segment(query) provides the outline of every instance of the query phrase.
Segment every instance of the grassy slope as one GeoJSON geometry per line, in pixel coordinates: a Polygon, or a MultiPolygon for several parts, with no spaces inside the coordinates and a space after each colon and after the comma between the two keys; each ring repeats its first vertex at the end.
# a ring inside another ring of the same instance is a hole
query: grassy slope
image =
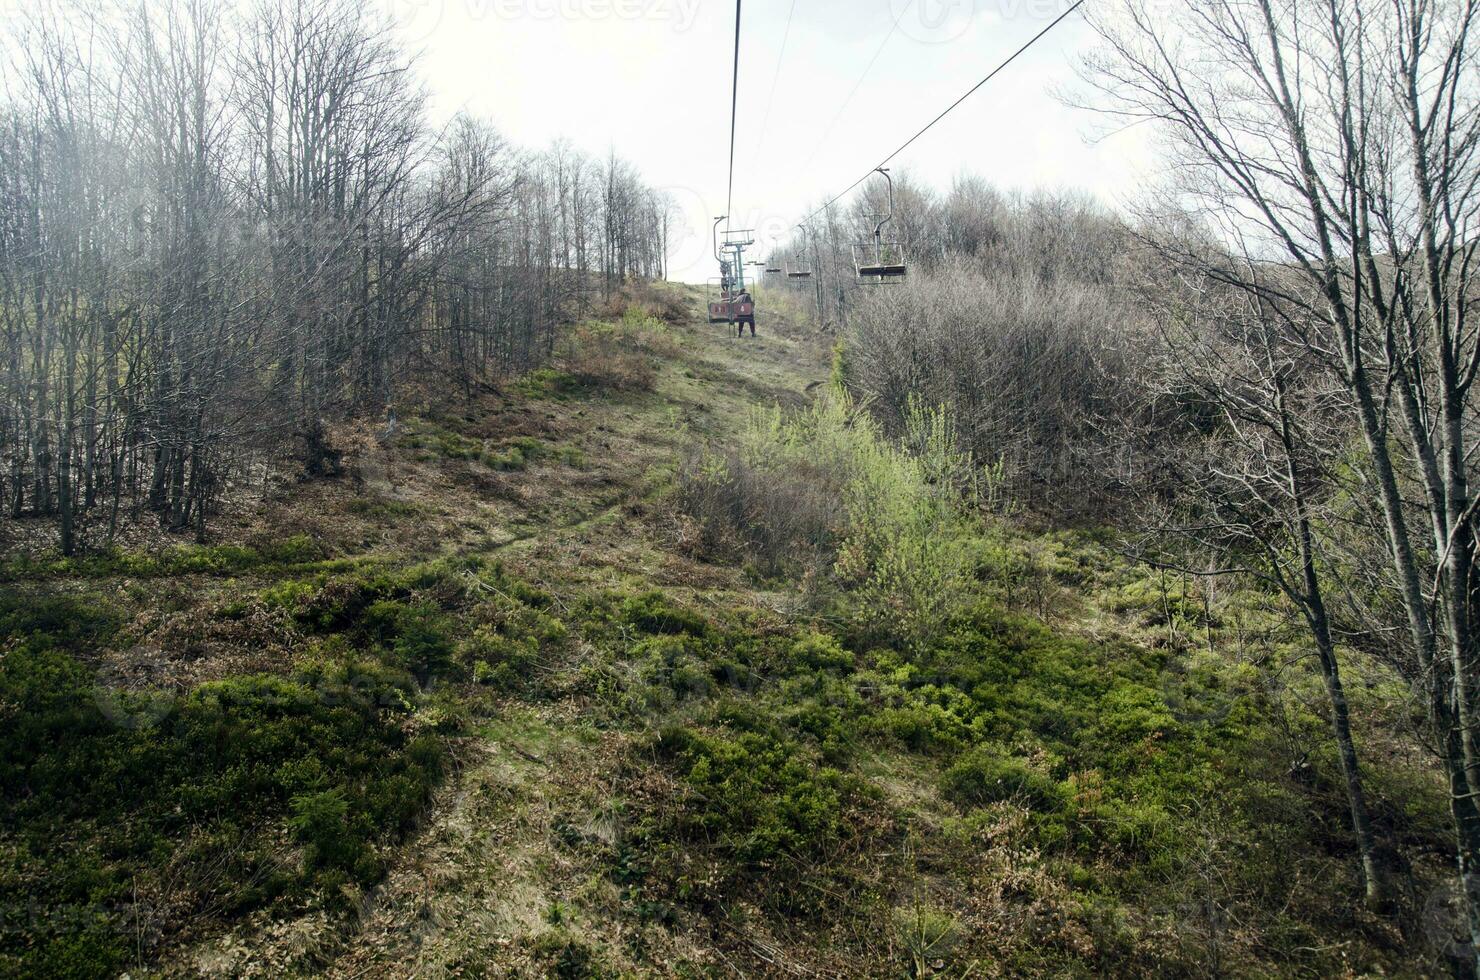
{"type": "MultiPolygon", "coordinates": [[[[343,687],[372,693],[374,705],[338,727],[344,758],[305,778],[277,750],[258,754],[254,820],[222,823],[226,802],[183,801],[188,820],[124,809],[157,843],[139,855],[106,838],[104,803],[74,817],[96,860],[59,901],[109,894],[99,940],[139,974],[393,976],[874,974],[1328,974],[1349,969],[1421,973],[1422,914],[1398,926],[1346,907],[1350,873],[1329,766],[1317,756],[1305,783],[1283,779],[1294,739],[1320,740],[1313,689],[1297,679],[1280,698],[1217,653],[1168,680],[1168,652],[1275,629],[1254,602],[1222,596],[1214,616],[1191,608],[1185,584],[1147,579],[1080,537],[1001,535],[984,589],[1028,619],[984,614],[926,665],[810,633],[796,588],[694,560],[661,497],[680,453],[693,439],[726,440],[755,405],[800,405],[828,372],[828,350],[778,313],[762,322],[762,338],[737,341],[700,324],[584,331],[558,367],[474,400],[340,436],[350,450],[345,479],[290,488],[242,511],[226,534],[242,547],[9,567],[23,610],[57,599],[107,603],[114,620],[100,635],[46,640],[111,688],[174,689],[165,705],[103,699],[107,719],[126,718],[121,755],[200,749],[199,686],[271,675],[340,706],[343,687]],[[160,871],[169,849],[206,832],[229,838],[178,873],[160,871]],[[1018,755],[971,754],[984,733],[1018,755]],[[242,897],[240,873],[274,883],[242,897]]],[[[1374,744],[1381,819],[1417,853],[1410,904],[1425,906],[1442,842],[1427,770],[1394,745],[1374,744]]],[[[7,885],[20,888],[57,856],[21,833],[3,833],[7,885]]],[[[9,931],[34,947],[75,929],[32,917],[9,931]]],[[[87,949],[45,962],[87,976],[87,949]]],[[[1384,712],[1392,699],[1376,683],[1359,710],[1384,712]]],[[[147,793],[222,777],[207,767],[147,793]]],[[[120,741],[101,723],[86,736],[120,741]]]]}
{"type": "MultiPolygon", "coordinates": [[[[623,793],[635,748],[645,744],[662,718],[609,728],[581,673],[614,669],[602,653],[578,647],[562,662],[541,668],[570,676],[550,682],[555,689],[570,682],[570,697],[502,702],[490,717],[479,719],[455,789],[442,800],[409,861],[394,870],[374,902],[360,937],[335,952],[326,974],[345,977],[418,971],[497,975],[624,968],[664,971],[679,963],[715,964],[712,944],[703,938],[639,926],[641,957],[620,953],[631,942],[633,917],[604,854],[623,834],[623,793]],[[571,841],[596,844],[594,857],[570,846],[571,841]]],[[[671,346],[661,341],[656,390],[634,394],[604,393],[544,397],[544,389],[525,387],[561,434],[562,444],[578,447],[585,463],[574,472],[547,469],[522,475],[519,499],[530,511],[488,549],[532,582],[571,603],[586,595],[633,595],[655,588],[697,608],[749,609],[766,618],[783,598],[758,590],[734,570],[698,564],[677,553],[657,501],[682,448],[693,438],[720,438],[739,429],[753,404],[799,404],[809,386],[826,377],[829,352],[780,315],[770,317],[760,338],[735,341],[712,327],[684,323],[671,346]],[[556,522],[544,516],[548,500],[566,510],[556,522]]]]}

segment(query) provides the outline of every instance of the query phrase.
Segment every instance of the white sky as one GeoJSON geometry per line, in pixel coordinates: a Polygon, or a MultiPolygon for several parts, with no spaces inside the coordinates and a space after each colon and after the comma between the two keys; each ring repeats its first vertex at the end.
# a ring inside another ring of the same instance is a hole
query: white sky
{"type": "MultiPolygon", "coordinates": [[[[491,119],[514,143],[538,148],[561,136],[596,155],[614,149],[635,164],[649,183],[674,193],[686,216],[687,234],[670,259],[673,277],[698,282],[716,274],[708,245],[711,219],[725,211],[734,0],[369,0],[397,18],[416,47],[440,117],[462,109],[491,119]]],[[[791,0],[752,0],[744,4],[733,225],[760,228],[763,238],[787,234],[807,209],[846,187],[1056,16],[1068,0],[797,0],[784,58],[781,49],[791,0]],[[845,109],[844,101],[878,51],[878,59],[845,109]],[[780,74],[768,120],[765,112],[780,58],[780,74]]],[[[1153,167],[1147,138],[1135,129],[1091,144],[1100,123],[1091,114],[1062,105],[1051,92],[1073,82],[1073,57],[1091,42],[1089,30],[1075,13],[892,164],[939,188],[969,170],[1005,189],[1084,188],[1112,205],[1134,193],[1153,167]]]]}
{"type": "MultiPolygon", "coordinates": [[[[536,150],[562,137],[598,157],[612,149],[635,165],[647,183],[672,193],[684,216],[670,256],[671,276],[701,282],[717,274],[710,249],[710,222],[725,211],[735,0],[361,0],[397,23],[430,87],[438,123],[460,110],[490,119],[514,144],[536,150]]],[[[797,0],[784,55],[782,45],[793,0],[747,0],[742,27],[733,226],[757,228],[762,259],[768,242],[789,236],[798,220],[858,178],[1058,15],[1072,0],[797,0]]],[[[1075,84],[1074,60],[1092,41],[1091,33],[1076,12],[890,165],[940,189],[960,173],[975,172],[1003,190],[1083,189],[1113,206],[1136,195],[1155,171],[1150,135],[1144,127],[1094,141],[1105,120],[1062,104],[1052,93],[1075,84]]],[[[36,0],[0,0],[2,25],[36,0]]]]}
{"type": "MultiPolygon", "coordinates": [[[[515,145],[535,149],[562,137],[599,157],[614,149],[637,167],[645,181],[672,194],[685,215],[669,260],[673,278],[701,282],[717,274],[710,250],[710,222],[725,210],[735,0],[361,0],[397,23],[431,89],[437,122],[461,110],[492,120],[515,145]]],[[[757,228],[762,259],[768,242],[789,236],[799,219],[858,178],[1058,15],[1071,0],[798,0],[783,56],[782,45],[793,0],[747,0],[742,27],[733,227],[757,228]]],[[[1092,43],[1091,32],[1076,12],[890,165],[932,186],[945,189],[956,174],[975,172],[1003,190],[1083,189],[1113,206],[1135,196],[1156,172],[1150,134],[1144,126],[1095,141],[1105,119],[1063,105],[1052,93],[1075,84],[1074,59],[1092,43]]],[[[0,0],[1,24],[37,0],[0,0]]]]}

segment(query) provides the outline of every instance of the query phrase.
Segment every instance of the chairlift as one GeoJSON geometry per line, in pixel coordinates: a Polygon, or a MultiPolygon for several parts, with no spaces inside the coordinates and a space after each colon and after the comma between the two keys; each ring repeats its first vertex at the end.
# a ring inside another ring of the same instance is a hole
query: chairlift
{"type": "Polygon", "coordinates": [[[888,183],[888,211],[875,226],[872,242],[856,243],[852,247],[857,276],[860,282],[877,283],[898,281],[907,275],[907,264],[903,245],[898,242],[887,242],[883,240],[882,230],[894,217],[894,198],[892,180],[887,169],[878,167],[877,172],[883,175],[888,183]]]}
{"type": "Polygon", "coordinates": [[[807,229],[802,225],[797,225],[798,229],[802,232],[802,243],[791,261],[787,263],[786,273],[789,280],[808,280],[812,278],[811,264],[807,258],[808,242],[807,229]]]}
{"type": "Polygon", "coordinates": [[[748,290],[738,286],[728,278],[710,279],[708,294],[708,322],[712,324],[755,324],[755,303],[748,290]]]}
{"type": "Polygon", "coordinates": [[[710,281],[707,308],[709,324],[750,324],[753,330],[755,319],[755,305],[746,285],[744,270],[747,264],[756,265],[761,263],[747,263],[744,259],[744,249],[753,243],[753,233],[749,230],[727,230],[721,244],[718,225],[727,219],[725,215],[716,218],[712,231],[715,257],[720,266],[721,276],[710,281]]]}
{"type": "Polygon", "coordinates": [[[710,324],[731,323],[728,299],[730,291],[728,277],[723,278],[709,280],[707,291],[707,306],[708,320],[710,324]]]}

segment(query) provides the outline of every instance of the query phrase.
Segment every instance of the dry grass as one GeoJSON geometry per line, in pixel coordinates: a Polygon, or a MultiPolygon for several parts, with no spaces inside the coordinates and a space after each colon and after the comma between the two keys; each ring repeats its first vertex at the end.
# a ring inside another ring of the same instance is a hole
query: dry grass
{"type": "Polygon", "coordinates": [[[679,339],[665,321],[649,313],[639,304],[628,304],[613,321],[591,321],[574,328],[568,336],[560,364],[579,386],[588,390],[605,390],[619,393],[650,392],[657,388],[660,366],[679,357],[683,349],[679,339]]]}
{"type": "Polygon", "coordinates": [[[678,515],[679,547],[683,553],[705,560],[723,562],[739,559],[751,561],[763,574],[774,575],[789,570],[804,574],[834,553],[841,520],[841,493],[837,473],[821,467],[805,467],[783,471],[753,466],[733,451],[717,454],[691,447],[679,467],[673,502],[678,515]]]}
{"type": "Polygon", "coordinates": [[[625,284],[604,301],[599,311],[601,318],[608,320],[619,320],[631,310],[638,310],[642,316],[654,318],[668,324],[679,324],[687,322],[693,317],[694,307],[693,297],[682,287],[670,283],[650,282],[630,282],[625,284]]]}
{"type": "Polygon", "coordinates": [[[579,328],[575,338],[575,351],[565,362],[567,371],[577,383],[586,388],[602,388],[618,392],[651,392],[657,387],[658,370],[652,357],[643,351],[636,350],[628,339],[617,335],[614,331],[579,328]]]}

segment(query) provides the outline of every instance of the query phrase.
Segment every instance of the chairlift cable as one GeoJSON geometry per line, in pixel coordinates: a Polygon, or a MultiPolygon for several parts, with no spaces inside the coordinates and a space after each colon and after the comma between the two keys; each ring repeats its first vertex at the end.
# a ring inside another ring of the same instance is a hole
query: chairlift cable
{"type": "Polygon", "coordinates": [[[798,0],[792,0],[789,11],[774,75],[772,84],[763,116],[763,120],[756,143],[756,151],[758,156],[763,145],[768,128],[769,120],[774,104],[774,100],[779,84],[779,79],[788,44],[794,15],[798,0]]]}
{"type": "Polygon", "coordinates": [[[741,328],[748,323],[753,337],[755,333],[754,303],[744,288],[744,247],[753,243],[730,239],[730,215],[733,210],[733,195],[737,125],[741,30],[742,20],[742,0],[736,0],[730,143],[726,214],[716,219],[713,230],[716,258],[719,258],[718,228],[721,222],[725,223],[725,250],[733,253],[733,259],[720,259],[721,275],[718,296],[707,304],[709,322],[737,325],[741,328]]]}
{"type": "Polygon", "coordinates": [[[1087,0],[1077,0],[1067,9],[994,68],[982,79],[875,166],[870,168],[849,186],[803,219],[802,224],[806,223],[825,211],[859,186],[878,170],[886,166],[927,132],[984,86],[1003,70],[1084,4],[1087,0]]]}
{"type": "Polygon", "coordinates": [[[736,9],[734,51],[734,61],[732,85],[732,112],[726,216],[726,228],[729,229],[729,216],[732,212],[734,167],[736,139],[736,126],[738,111],[738,81],[740,58],[740,39],[742,4],[744,0],[736,0],[736,9]]]}
{"type": "Polygon", "coordinates": [[[825,129],[817,145],[802,166],[801,170],[806,170],[815,159],[817,155],[827,143],[828,138],[855,97],[881,56],[885,48],[896,33],[902,21],[919,0],[910,0],[895,19],[888,34],[884,38],[871,59],[849,93],[842,102],[837,112],[825,129]]]}

